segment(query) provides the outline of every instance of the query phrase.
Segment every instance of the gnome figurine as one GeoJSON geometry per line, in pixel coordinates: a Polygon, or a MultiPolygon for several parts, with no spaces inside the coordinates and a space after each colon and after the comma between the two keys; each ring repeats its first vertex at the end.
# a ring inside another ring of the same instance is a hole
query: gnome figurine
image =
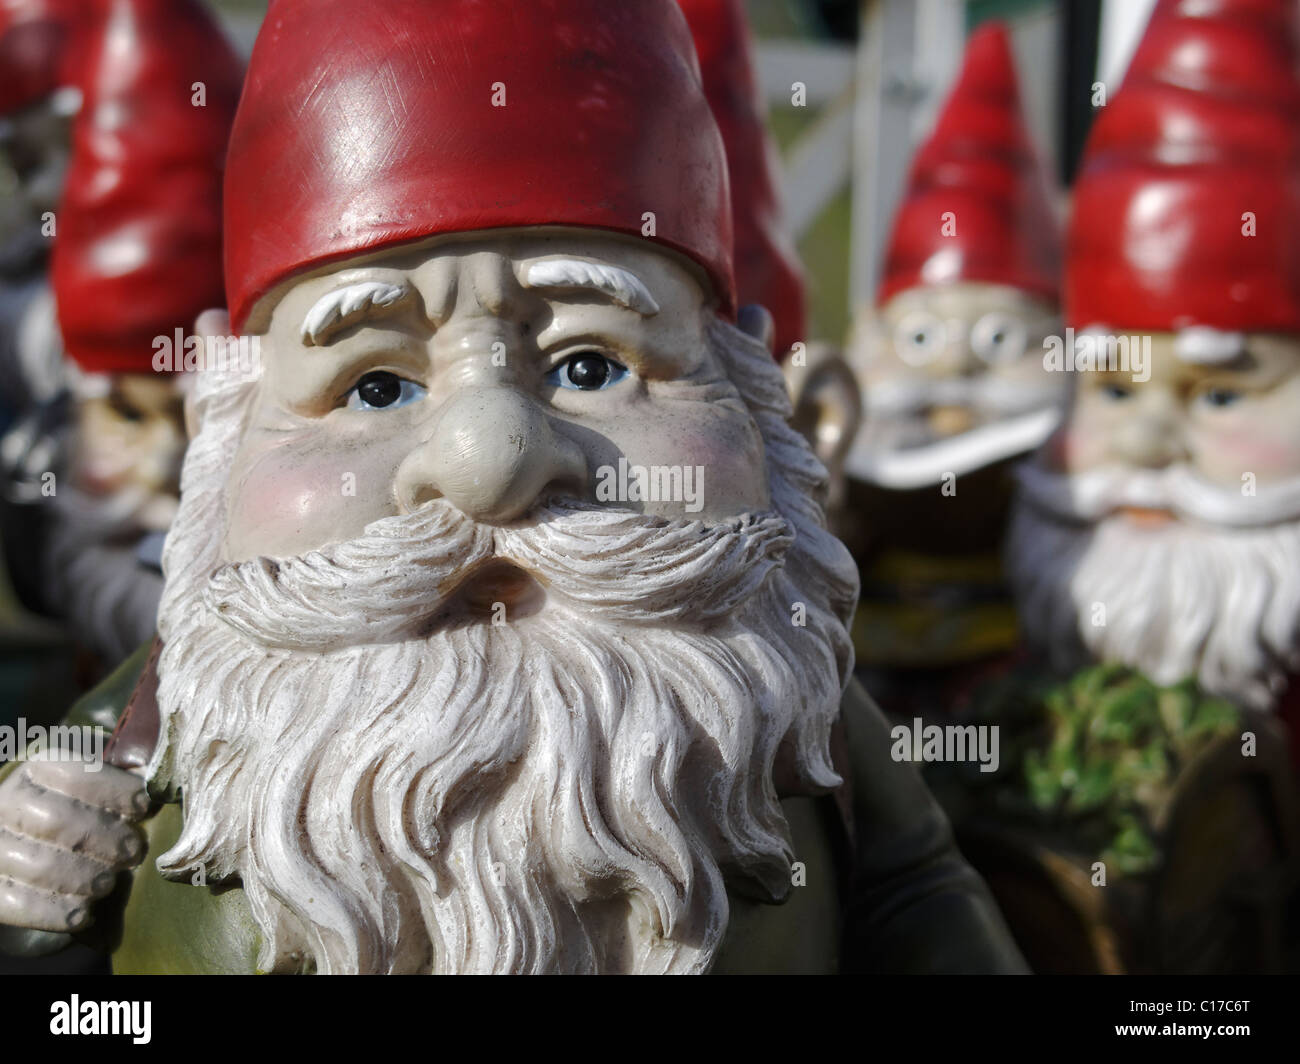
{"type": "Polygon", "coordinates": [[[68,453],[50,491],[48,539],[41,564],[46,609],[68,621],[76,638],[106,665],[114,665],[152,636],[162,583],[159,558],[162,538],[175,512],[180,462],[185,442],[179,374],[195,351],[182,340],[202,310],[223,305],[220,202],[225,148],[241,83],[241,64],[201,0],[108,0],[87,44],[83,73],[84,105],[73,127],[71,164],[57,219],[51,278],[64,346],[71,361],[73,402],[68,453]]]}
{"type": "Polygon", "coordinates": [[[392,972],[1017,971],[1023,966],[983,885],[953,848],[946,823],[912,767],[892,760],[883,718],[851,678],[855,566],[823,524],[824,470],[794,430],[766,310],[737,307],[726,158],[683,14],[672,0],[613,5],[603,0],[390,0],[380,20],[359,0],[271,0],[234,124],[224,187],[228,331],[260,338],[256,373],[208,367],[195,376],[181,503],[164,552],[165,587],[154,653],[128,664],[94,697],[119,720],[107,766],[91,787],[66,764],[29,761],[0,781],[0,826],[22,821],[38,854],[0,854],[2,921],[52,933],[111,927],[116,972],[392,972]],[[92,818],[92,852],[66,857],[53,848],[92,818]]]}
{"type": "Polygon", "coordinates": [[[1051,673],[1036,685],[1024,669],[995,698],[1004,728],[1004,769],[995,785],[965,793],[993,831],[963,825],[963,848],[1006,895],[1035,899],[1018,912],[1057,912],[1034,929],[1012,916],[1021,943],[1041,967],[1052,956],[1058,969],[1124,971],[1260,971],[1280,968],[1282,905],[1296,868],[1296,807],[1279,718],[1293,713],[1300,652],[1300,303],[1300,10],[1287,0],[1161,0],[1119,91],[1099,113],[1081,164],[1067,243],[1063,360],[1073,382],[1072,403],[1061,428],[1022,473],[1006,557],[1027,642],[1051,673]],[[1012,822],[1020,824],[1017,844],[1007,843],[1012,822]]]}
{"type": "Polygon", "coordinates": [[[694,39],[706,96],[725,145],[732,210],[735,282],[740,305],[761,304],[773,318],[773,349],[782,363],[795,407],[790,423],[806,438],[829,472],[827,512],[837,511],[844,494],[844,460],[862,417],[858,388],[846,360],[832,346],[807,340],[805,277],[785,224],[780,195],[779,159],[766,127],[764,104],[756,82],[752,37],[742,0],[679,0],[694,39]]]}
{"type": "Polygon", "coordinates": [[[80,106],[78,67],[86,30],[93,20],[92,0],[0,0],[0,516],[6,553],[21,549],[19,543],[40,538],[19,508],[39,498],[39,475],[50,467],[49,427],[59,420],[64,373],[54,305],[46,274],[55,226],[55,209],[63,187],[69,153],[70,121],[80,106]]]}
{"type": "Polygon", "coordinates": [[[863,571],[863,596],[853,628],[859,666],[885,707],[902,715],[952,708],[976,674],[1015,645],[1015,620],[998,558],[1008,522],[1012,463],[1042,443],[1057,423],[1067,377],[1044,369],[1043,340],[1058,331],[1059,238],[1047,178],[1025,128],[1008,32],[1000,22],[982,24],[968,41],[963,67],[932,133],[915,157],[888,249],[876,305],[858,318],[848,354],[862,390],[863,424],[847,456],[848,502],[837,526],[863,571]]]}

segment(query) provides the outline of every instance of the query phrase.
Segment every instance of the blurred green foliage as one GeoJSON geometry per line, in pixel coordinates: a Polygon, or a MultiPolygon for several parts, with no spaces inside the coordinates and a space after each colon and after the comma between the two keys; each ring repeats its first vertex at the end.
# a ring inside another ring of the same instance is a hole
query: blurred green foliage
{"type": "Polygon", "coordinates": [[[985,688],[975,697],[973,719],[1001,727],[1001,770],[992,777],[964,770],[961,779],[977,806],[988,808],[1001,818],[1022,820],[1043,827],[1065,827],[1076,840],[1094,850],[1107,865],[1124,875],[1139,875],[1154,868],[1159,858],[1152,827],[1182,770],[1216,740],[1240,734],[1240,712],[1228,701],[1204,694],[1192,679],[1172,686],[1159,686],[1128,667],[1106,664],[1090,667],[1063,681],[1040,673],[1016,673],[985,688]]]}

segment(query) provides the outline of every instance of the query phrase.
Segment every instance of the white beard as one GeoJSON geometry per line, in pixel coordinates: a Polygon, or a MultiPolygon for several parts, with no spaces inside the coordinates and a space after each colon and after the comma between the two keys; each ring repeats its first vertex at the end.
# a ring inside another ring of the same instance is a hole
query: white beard
{"type": "Polygon", "coordinates": [[[785,420],[790,410],[779,371],[764,348],[719,322],[712,339],[767,440],[774,514],[706,526],[554,502],[507,529],[474,525],[444,502],[371,525],[360,539],[289,560],[220,566],[224,478],[252,388],[201,374],[196,393],[201,429],[186,457],[181,509],[166,546],[159,699],[164,730],[150,770],[156,786],[179,787],[184,799],[184,833],[158,863],[163,875],[188,881],[200,865],[210,880],[239,878],[262,936],[259,968],[352,972],[700,972],[710,967],[728,925],[727,887],[768,899],[785,896],[794,857],[772,778],[778,749],[790,753],[800,788],[818,793],[840,782],[829,762],[829,737],[853,660],[846,626],[857,595],[856,572],[844,548],[825,532],[818,503],[825,472],[785,420]],[[488,557],[509,558],[530,573],[548,574],[553,589],[539,612],[501,624],[452,618],[444,596],[449,577],[488,557]],[[806,607],[806,626],[790,623],[796,602],[806,607]]]}
{"type": "Polygon", "coordinates": [[[1022,472],[1024,490],[1015,507],[1006,555],[1024,633],[1059,669],[1075,669],[1091,659],[1130,665],[1163,686],[1194,676],[1204,690],[1252,708],[1268,709],[1286,688],[1288,674],[1300,668],[1300,520],[1266,523],[1283,512],[1283,503],[1295,493],[1290,486],[1262,493],[1258,502],[1193,481],[1178,467],[1160,476],[1144,473],[1126,477],[1116,471],[1073,478],[1057,477],[1032,468],[1022,472]],[[1115,505],[1162,507],[1189,516],[1154,527],[1141,526],[1113,512],[1115,505]],[[1221,513],[1251,527],[1217,527],[1192,518],[1192,513],[1221,513]]]}

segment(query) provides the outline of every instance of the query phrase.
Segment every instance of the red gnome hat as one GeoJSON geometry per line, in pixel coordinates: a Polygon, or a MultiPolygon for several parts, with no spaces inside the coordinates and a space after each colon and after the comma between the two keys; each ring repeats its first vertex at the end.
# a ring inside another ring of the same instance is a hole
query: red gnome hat
{"type": "Polygon", "coordinates": [[[973,33],[967,45],[963,68],[931,135],[914,158],[904,199],[896,221],[876,302],[882,305],[899,292],[914,287],[965,281],[1007,285],[1055,300],[1059,290],[1060,248],[1057,222],[1047,194],[1047,181],[1023,121],[1014,62],[1005,26],[987,22],[973,33]]]}
{"type": "Polygon", "coordinates": [[[84,68],[84,103],[72,129],[72,153],[63,200],[57,213],[51,276],[66,351],[87,372],[150,372],[156,337],[191,327],[199,311],[224,304],[221,268],[221,168],[240,85],[240,64],[217,24],[198,0],[105,0],[103,18],[88,43],[84,68]]]}
{"type": "Polygon", "coordinates": [[[232,137],[226,187],[226,284],[234,328],[244,330],[261,297],[296,274],[346,258],[440,235],[508,227],[555,225],[589,227],[649,239],[698,263],[723,314],[734,315],[731,214],[723,143],[703,92],[689,29],[674,0],[527,0],[273,0],[255,46],[232,137]]]}
{"type": "Polygon", "coordinates": [[[1101,325],[1156,332],[1201,326],[1227,331],[1300,331],[1300,78],[1297,74],[1297,6],[1294,0],[1163,0],[1155,11],[1119,92],[1100,114],[1086,146],[1075,195],[1065,289],[1068,321],[1077,327],[1101,325]]]}
{"type": "Polygon", "coordinates": [[[705,93],[726,146],[732,210],[737,298],[739,305],[758,303],[767,308],[774,317],[776,354],[780,357],[805,336],[805,285],[797,255],[784,230],[779,197],[778,162],[765,125],[763,104],[756,85],[751,37],[742,0],[679,0],[693,35],[701,68],[705,93]]]}
{"type": "Polygon", "coordinates": [[[9,115],[50,95],[58,88],[75,83],[76,46],[81,26],[92,14],[93,0],[0,0],[0,115],[9,115]]]}

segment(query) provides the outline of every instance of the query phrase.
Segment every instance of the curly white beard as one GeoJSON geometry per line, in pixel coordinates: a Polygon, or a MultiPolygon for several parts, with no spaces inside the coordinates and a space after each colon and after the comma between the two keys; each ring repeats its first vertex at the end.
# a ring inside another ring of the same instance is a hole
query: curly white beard
{"type": "Polygon", "coordinates": [[[158,868],[178,880],[202,865],[211,880],[239,877],[262,935],[260,969],[312,967],[321,972],[699,972],[710,967],[728,923],[727,887],[771,899],[786,894],[794,855],[772,778],[779,748],[789,751],[800,787],[816,793],[840,782],[829,762],[829,735],[853,661],[846,625],[858,593],[856,571],[846,551],[823,528],[824,470],[785,421],[790,411],[781,374],[762,345],[719,322],[711,339],[766,439],[774,514],[705,526],[555,502],[507,530],[474,525],[444,503],[371,525],[361,539],[291,560],[220,566],[224,479],[252,386],[204,375],[196,390],[201,430],[187,454],[180,514],[167,543],[159,699],[165,728],[150,776],[183,791],[185,830],[158,868]],[[443,620],[439,610],[446,575],[492,555],[560,581],[540,611],[502,625],[443,620]],[[806,608],[806,626],[791,623],[796,603],[806,608]]]}
{"type": "MultiPolygon", "coordinates": [[[[1205,690],[1253,708],[1269,709],[1286,687],[1288,674],[1300,668],[1300,520],[1248,527],[1218,527],[1186,518],[1153,527],[1137,525],[1124,516],[1099,514],[1123,503],[1238,515],[1242,522],[1252,513],[1252,500],[1188,482],[1185,471],[1175,469],[1157,480],[1146,474],[1125,478],[1112,471],[1100,476],[1065,478],[1027,469],[1014,512],[1005,556],[1024,634],[1059,669],[1074,669],[1093,659],[1136,667],[1157,684],[1171,684],[1193,676],[1205,690]],[[1065,507],[1078,510],[1078,520],[1055,516],[1065,507]],[[1098,605],[1104,608],[1104,624],[1094,624],[1098,605]]],[[[1257,515],[1266,516],[1288,492],[1264,493],[1257,515]]]]}

